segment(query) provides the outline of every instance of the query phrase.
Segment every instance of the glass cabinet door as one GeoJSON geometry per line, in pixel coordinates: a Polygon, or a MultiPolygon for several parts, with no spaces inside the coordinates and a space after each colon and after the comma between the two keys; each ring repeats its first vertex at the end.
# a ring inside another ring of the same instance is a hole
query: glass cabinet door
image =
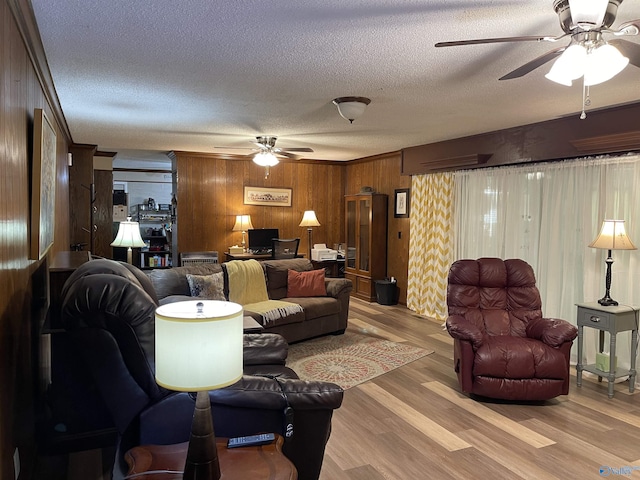
{"type": "Polygon", "coordinates": [[[357,205],[355,200],[349,200],[347,203],[347,240],[346,263],[346,267],[351,268],[356,268],[356,223],[357,219],[356,210],[357,205]]]}
{"type": "Polygon", "coordinates": [[[369,271],[369,258],[370,254],[369,250],[370,240],[370,217],[371,203],[370,199],[362,199],[359,203],[359,270],[365,271],[369,271]]]}

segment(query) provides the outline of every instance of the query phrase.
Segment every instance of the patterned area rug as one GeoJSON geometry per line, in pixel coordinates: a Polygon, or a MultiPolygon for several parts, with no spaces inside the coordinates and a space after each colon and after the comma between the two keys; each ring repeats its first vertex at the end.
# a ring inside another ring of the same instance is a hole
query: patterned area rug
{"type": "Polygon", "coordinates": [[[291,345],[288,354],[287,365],[295,371],[301,379],[328,381],[340,385],[343,389],[347,389],[395,369],[432,353],[431,351],[407,345],[347,331],[344,335],[331,335],[291,345]]]}

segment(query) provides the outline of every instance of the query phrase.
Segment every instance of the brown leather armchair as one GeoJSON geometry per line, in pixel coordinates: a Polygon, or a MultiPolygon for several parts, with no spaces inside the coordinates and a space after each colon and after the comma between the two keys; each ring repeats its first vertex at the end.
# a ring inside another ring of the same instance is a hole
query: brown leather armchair
{"type": "Polygon", "coordinates": [[[454,340],[454,366],[463,392],[497,399],[540,401],[567,394],[569,389],[569,358],[571,346],[577,334],[577,328],[562,319],[542,318],[541,301],[532,267],[521,259],[480,258],[476,260],[465,259],[454,262],[448,276],[447,301],[449,315],[446,321],[446,328],[454,340]]]}

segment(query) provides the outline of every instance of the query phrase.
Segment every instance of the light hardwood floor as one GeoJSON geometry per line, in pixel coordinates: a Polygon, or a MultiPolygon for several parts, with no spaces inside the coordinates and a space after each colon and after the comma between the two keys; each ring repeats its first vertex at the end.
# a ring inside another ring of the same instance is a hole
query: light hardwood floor
{"type": "MultiPolygon", "coordinates": [[[[582,387],[577,389],[573,365],[570,394],[543,403],[523,404],[475,400],[461,394],[452,365],[452,341],[440,322],[419,316],[402,306],[383,306],[351,298],[349,329],[433,350],[432,354],[346,391],[342,407],[334,413],[331,437],[327,446],[321,480],[514,479],[601,479],[600,468],[629,469],[627,475],[617,475],[614,470],[609,471],[611,477],[640,478],[640,396],[628,393],[628,382],[616,384],[614,398],[608,400],[606,382],[598,383],[596,378],[584,378],[582,387]]],[[[100,473],[100,452],[86,452],[70,456],[67,480],[106,480],[108,476],[100,473]]]]}
{"type": "MultiPolygon", "coordinates": [[[[628,382],[616,384],[614,398],[608,400],[606,382],[598,383],[597,378],[583,378],[583,387],[576,387],[575,366],[571,367],[571,388],[569,394],[543,403],[523,404],[493,401],[478,401],[461,394],[453,368],[453,343],[441,322],[419,316],[401,306],[382,306],[353,299],[351,303],[350,328],[436,351],[428,356],[346,391],[342,407],[334,413],[332,435],[327,446],[321,480],[434,479],[577,479],[602,478],[599,468],[629,468],[627,477],[640,478],[640,396],[628,392],[628,382]]],[[[609,476],[618,477],[612,469],[609,476]]]]}

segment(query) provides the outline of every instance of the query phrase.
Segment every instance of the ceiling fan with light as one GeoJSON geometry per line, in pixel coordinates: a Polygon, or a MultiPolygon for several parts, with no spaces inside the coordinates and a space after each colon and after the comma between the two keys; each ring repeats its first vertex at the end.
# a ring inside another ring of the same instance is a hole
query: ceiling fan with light
{"type": "Polygon", "coordinates": [[[588,87],[605,82],[620,73],[629,63],[640,68],[640,45],[620,38],[605,40],[604,35],[611,35],[615,37],[636,36],[640,33],[640,19],[623,23],[616,29],[611,28],[616,18],[618,8],[623,0],[553,0],[553,7],[558,17],[564,34],[557,36],[530,36],[491,38],[442,42],[436,43],[434,47],[445,47],[493,43],[534,41],[539,42],[557,42],[566,37],[570,37],[570,44],[552,50],[528,62],[503,76],[499,80],[515,79],[527,74],[558,57],[545,77],[559,84],[570,86],[574,80],[583,79],[583,106],[580,119],[586,118],[584,107],[590,105],[588,87]]]}
{"type": "MultiPolygon", "coordinates": [[[[257,148],[252,148],[253,152],[248,155],[253,157],[253,162],[260,166],[266,167],[265,179],[269,174],[269,168],[279,163],[278,157],[297,159],[302,158],[294,152],[313,152],[313,149],[307,147],[293,148],[280,148],[275,146],[277,140],[277,136],[257,136],[254,143],[257,148]]],[[[225,148],[246,148],[244,147],[222,147],[225,148]]]]}

